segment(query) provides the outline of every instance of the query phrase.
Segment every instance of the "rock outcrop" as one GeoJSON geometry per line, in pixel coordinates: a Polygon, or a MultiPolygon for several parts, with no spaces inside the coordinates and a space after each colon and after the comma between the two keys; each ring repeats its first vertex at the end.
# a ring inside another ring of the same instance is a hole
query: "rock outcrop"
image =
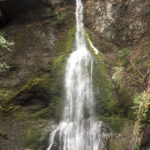
{"type": "Polygon", "coordinates": [[[5,141],[0,138],[0,149],[7,150],[13,150],[36,149],[43,150],[47,148],[50,128],[46,133],[46,141],[41,141],[41,137],[43,137],[43,130],[45,130],[45,126],[48,122],[45,120],[57,120],[61,110],[59,106],[62,100],[64,72],[64,67],[66,60],[66,58],[70,52],[74,39],[74,34],[75,30],[74,26],[75,22],[74,15],[74,6],[66,1],[59,0],[55,1],[33,0],[5,0],[0,2],[0,11],[1,9],[0,18],[0,36],[4,37],[8,41],[14,43],[10,51],[0,46],[0,64],[4,62],[10,68],[5,72],[0,72],[0,126],[1,130],[7,133],[9,140],[5,141]],[[27,123],[29,126],[23,127],[23,130],[19,130],[27,123]],[[41,120],[41,123],[37,123],[37,120],[41,120]],[[31,130],[31,122],[33,122],[33,126],[31,130]],[[26,122],[23,120],[29,120],[26,122]],[[11,119],[8,117],[11,116],[11,119]],[[5,121],[2,119],[5,118],[5,121]]]}
{"type": "Polygon", "coordinates": [[[85,15],[86,20],[85,22],[87,27],[91,29],[96,34],[110,41],[111,41],[117,45],[124,47],[127,46],[132,46],[136,44],[142,40],[144,38],[148,38],[149,40],[150,34],[149,28],[150,26],[150,2],[147,0],[126,0],[128,1],[120,0],[105,0],[107,1],[99,0],[89,0],[86,2],[85,15]]]}

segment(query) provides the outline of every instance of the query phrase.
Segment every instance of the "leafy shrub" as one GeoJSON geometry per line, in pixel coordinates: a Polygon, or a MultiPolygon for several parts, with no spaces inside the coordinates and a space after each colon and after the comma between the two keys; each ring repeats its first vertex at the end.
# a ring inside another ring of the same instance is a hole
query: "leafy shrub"
{"type": "Polygon", "coordinates": [[[9,51],[12,51],[10,47],[15,44],[12,42],[8,42],[4,37],[0,36],[0,47],[3,48],[4,48],[9,51]]]}

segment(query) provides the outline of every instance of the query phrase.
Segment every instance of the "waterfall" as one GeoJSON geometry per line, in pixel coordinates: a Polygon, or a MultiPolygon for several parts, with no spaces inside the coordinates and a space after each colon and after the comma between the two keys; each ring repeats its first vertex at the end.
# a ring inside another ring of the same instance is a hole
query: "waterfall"
{"type": "Polygon", "coordinates": [[[51,133],[49,143],[49,147],[46,149],[49,150],[101,150],[103,146],[103,142],[102,141],[100,132],[101,122],[97,121],[95,118],[94,110],[95,108],[93,92],[92,76],[93,64],[93,59],[90,53],[87,48],[84,35],[83,28],[84,28],[83,21],[83,6],[81,0],[76,0],[76,33],[75,50],[73,51],[68,59],[66,66],[65,82],[65,86],[66,96],[63,110],[62,119],[57,127],[54,127],[54,129],[51,133]]]}

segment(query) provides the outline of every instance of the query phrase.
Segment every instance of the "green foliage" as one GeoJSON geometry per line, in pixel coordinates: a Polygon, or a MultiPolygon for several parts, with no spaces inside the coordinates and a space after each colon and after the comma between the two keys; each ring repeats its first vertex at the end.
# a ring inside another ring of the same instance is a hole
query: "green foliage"
{"type": "MultiPolygon", "coordinates": [[[[1,47],[0,51],[1,49],[5,49],[9,52],[13,51],[11,50],[11,46],[15,44],[11,42],[9,42],[4,38],[0,35],[0,49],[1,47]]],[[[1,62],[0,65],[0,73],[3,73],[8,71],[10,67],[11,66],[8,66],[6,62],[1,62]]]]}
{"type": "Polygon", "coordinates": [[[9,51],[12,51],[10,47],[15,44],[12,42],[8,42],[4,37],[0,36],[0,47],[3,48],[4,48],[9,51]]]}
{"type": "Polygon", "coordinates": [[[124,124],[126,120],[122,118],[120,118],[116,116],[107,117],[105,116],[100,116],[99,120],[100,119],[101,120],[109,126],[113,132],[118,133],[120,133],[122,130],[124,126],[124,124]]]}
{"type": "Polygon", "coordinates": [[[60,55],[64,55],[69,56],[67,55],[71,52],[75,37],[75,28],[76,30],[75,26],[69,30],[64,36],[64,38],[63,36],[59,44],[58,45],[57,49],[57,53],[60,57],[60,55]]]}
{"type": "Polygon", "coordinates": [[[138,143],[136,143],[135,148],[132,150],[140,150],[140,144],[138,143]]]}
{"type": "Polygon", "coordinates": [[[140,120],[139,127],[141,131],[145,126],[146,124],[150,124],[150,120],[148,120],[147,116],[148,110],[149,112],[150,100],[150,94],[148,93],[142,92],[144,93],[142,93],[135,97],[134,102],[135,106],[131,108],[133,108],[135,112],[136,117],[140,112],[140,118],[141,116],[140,120]]]}
{"type": "Polygon", "coordinates": [[[117,51],[117,58],[120,59],[124,59],[129,56],[130,52],[131,51],[126,48],[122,48],[124,49],[117,51]]]}
{"type": "Polygon", "coordinates": [[[105,62],[106,59],[104,55],[99,51],[98,54],[95,54],[95,52],[92,47],[90,43],[90,39],[87,31],[85,30],[84,29],[84,34],[86,41],[88,47],[91,53],[98,62],[101,61],[102,64],[104,60],[105,62]]]}
{"type": "Polygon", "coordinates": [[[138,87],[142,88],[141,83],[141,81],[139,84],[139,74],[138,70],[134,64],[129,60],[130,50],[129,50],[125,48],[124,49],[117,51],[115,61],[117,66],[113,67],[113,72],[114,72],[112,76],[113,82],[115,87],[115,91],[117,96],[117,105],[118,105],[117,109],[117,113],[121,115],[122,116],[129,117],[127,118],[133,119],[134,116],[133,111],[134,110],[130,108],[133,106],[133,98],[138,89],[140,88],[138,87]]]}
{"type": "Polygon", "coordinates": [[[130,55],[131,51],[125,48],[122,49],[118,51],[117,50],[116,57],[117,63],[121,66],[127,66],[128,62],[128,56],[130,55]]]}

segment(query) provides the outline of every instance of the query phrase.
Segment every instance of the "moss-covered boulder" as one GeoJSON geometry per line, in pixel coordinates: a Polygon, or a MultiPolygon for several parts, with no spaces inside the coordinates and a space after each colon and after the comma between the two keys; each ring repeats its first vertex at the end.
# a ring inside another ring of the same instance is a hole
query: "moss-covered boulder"
{"type": "Polygon", "coordinates": [[[93,86],[94,92],[96,103],[96,112],[100,115],[109,115],[114,113],[114,111],[116,103],[114,95],[111,81],[106,70],[106,66],[105,65],[106,59],[103,54],[99,51],[92,45],[87,32],[85,30],[85,36],[87,44],[87,46],[92,55],[94,60],[93,67],[93,80],[94,88],[93,86]]]}

